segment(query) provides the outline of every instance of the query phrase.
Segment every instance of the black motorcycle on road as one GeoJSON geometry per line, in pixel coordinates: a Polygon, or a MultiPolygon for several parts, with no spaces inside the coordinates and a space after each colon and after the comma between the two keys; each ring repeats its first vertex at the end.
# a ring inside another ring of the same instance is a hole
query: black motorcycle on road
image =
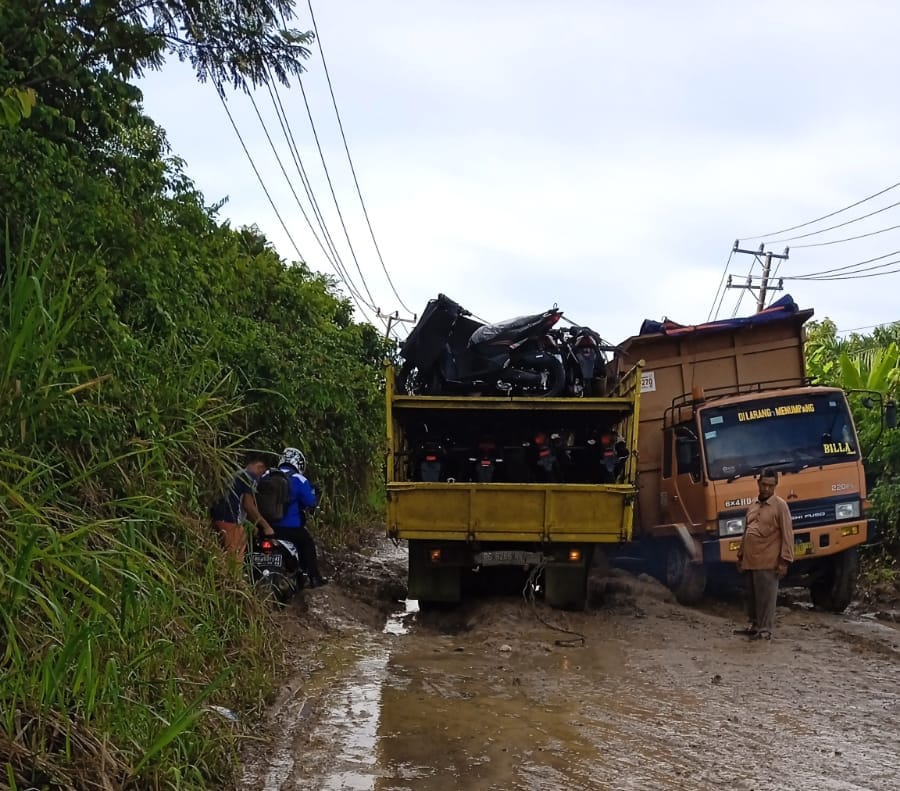
{"type": "Polygon", "coordinates": [[[561,395],[565,386],[565,371],[549,331],[564,315],[555,307],[542,313],[515,318],[496,324],[484,324],[471,318],[471,313],[441,293],[436,299],[430,300],[421,318],[401,346],[400,353],[404,361],[398,375],[398,387],[402,392],[419,395],[438,395],[448,393],[477,393],[544,397],[561,395]]]}
{"type": "Polygon", "coordinates": [[[272,599],[280,604],[286,604],[294,595],[306,586],[306,576],[301,567],[299,551],[293,542],[270,537],[258,536],[253,539],[251,550],[247,555],[245,562],[250,580],[264,597],[272,599]]]}

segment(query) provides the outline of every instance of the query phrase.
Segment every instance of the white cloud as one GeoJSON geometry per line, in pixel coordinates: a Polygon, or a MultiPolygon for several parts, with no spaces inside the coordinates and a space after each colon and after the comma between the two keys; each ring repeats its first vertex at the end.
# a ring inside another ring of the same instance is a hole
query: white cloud
{"type": "MultiPolygon", "coordinates": [[[[401,297],[415,312],[441,290],[490,320],[543,309],[554,302],[615,341],[635,332],[645,317],[701,322],[709,311],[734,237],[795,225],[848,204],[900,179],[900,117],[889,81],[900,65],[892,39],[900,11],[884,3],[731,3],[509,2],[395,2],[377,5],[345,0],[315,10],[360,181],[382,252],[401,297]]],[[[148,111],[169,131],[174,147],[209,200],[231,197],[222,213],[236,224],[258,223],[288,258],[296,257],[263,195],[210,87],[195,85],[188,70],[175,64],[143,83],[148,111]]],[[[345,160],[316,51],[305,84],[353,245],[379,308],[398,308],[372,248],[345,160]]],[[[900,318],[891,295],[898,276],[821,283],[785,282],[797,301],[847,328],[900,318]]],[[[237,96],[230,102],[249,147],[301,250],[314,268],[330,271],[288,191],[248,102],[237,96]]],[[[900,249],[900,231],[842,245],[794,250],[778,274],[820,271],[900,249]]],[[[343,238],[297,91],[283,94],[316,193],[336,243],[343,238]]],[[[840,238],[900,223],[900,207],[864,221],[808,241],[840,238]]],[[[900,199],[899,189],[834,219],[835,224],[900,199]]],[[[736,255],[730,271],[746,276],[751,259],[736,255]]],[[[264,110],[286,163],[290,161],[270,111],[264,110]]],[[[722,312],[730,315],[740,292],[726,293],[722,312]]],[[[342,244],[344,263],[355,273],[350,254],[342,244]]],[[[740,312],[750,312],[752,301],[745,296],[740,312]]]]}

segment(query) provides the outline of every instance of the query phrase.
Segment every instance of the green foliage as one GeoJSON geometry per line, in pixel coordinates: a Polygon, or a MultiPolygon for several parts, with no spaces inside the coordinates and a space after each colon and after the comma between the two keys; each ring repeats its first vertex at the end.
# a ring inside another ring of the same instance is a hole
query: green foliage
{"type": "MultiPolygon", "coordinates": [[[[900,323],[878,328],[870,335],[852,334],[845,338],[838,338],[834,322],[827,319],[821,322],[811,322],[807,330],[807,374],[817,383],[841,387],[847,390],[861,389],[878,391],[885,399],[897,398],[897,389],[900,382],[900,323]]],[[[900,437],[900,431],[885,429],[879,409],[866,408],[861,397],[852,395],[850,401],[863,449],[872,449],[865,461],[874,515],[878,521],[883,539],[890,550],[900,552],[900,437]]]]}
{"type": "Polygon", "coordinates": [[[60,140],[65,139],[96,147],[109,137],[121,123],[130,123],[138,117],[140,92],[129,82],[147,69],[159,69],[167,53],[191,62],[199,79],[243,89],[277,80],[285,83],[302,72],[312,35],[285,27],[294,7],[294,0],[248,0],[238,3],[227,0],[109,0],[87,3],[77,0],[21,0],[0,4],[0,84],[36,90],[41,99],[29,126],[60,140]]]}
{"type": "Polygon", "coordinates": [[[22,89],[10,87],[3,90],[0,94],[0,126],[15,127],[22,119],[30,117],[36,101],[36,93],[32,88],[22,89]]]}
{"type": "Polygon", "coordinates": [[[100,288],[76,302],[77,272],[90,271],[92,262],[77,258],[64,263],[56,247],[41,248],[37,231],[12,254],[9,244],[3,270],[0,311],[0,599],[0,762],[19,787],[207,787],[207,778],[228,775],[234,736],[201,706],[208,698],[245,712],[256,707],[255,690],[267,688],[273,650],[262,637],[266,623],[255,601],[229,572],[198,515],[190,518],[186,505],[196,500],[198,467],[215,468],[225,460],[210,439],[224,437],[240,403],[233,387],[197,387],[196,363],[176,355],[169,361],[178,389],[148,396],[149,378],[120,382],[95,374],[75,340],[78,328],[89,323],[100,303],[100,288]],[[73,427],[130,425],[128,433],[72,432],[73,427]],[[152,416],[139,427],[135,419],[138,398],[152,416]],[[169,779],[172,766],[192,767],[177,784],[169,779]],[[237,680],[232,667],[246,672],[237,680]]]}
{"type": "Polygon", "coordinates": [[[352,539],[352,526],[371,509],[368,503],[383,433],[382,359],[386,344],[370,326],[354,323],[350,304],[327,278],[280,259],[259,231],[222,225],[170,152],[163,130],[142,114],[139,91],[128,81],[172,52],[193,62],[199,78],[240,86],[299,75],[308,37],[282,28],[293,4],[286,0],[150,0],[133,3],[27,0],[0,4],[0,86],[8,86],[0,113],[0,592],[0,766],[10,787],[198,789],[221,786],[231,774],[239,732],[208,705],[234,708],[250,724],[270,686],[278,651],[259,605],[221,555],[206,524],[207,506],[236,462],[239,448],[303,447],[326,497],[314,528],[335,543],[352,539]]]}

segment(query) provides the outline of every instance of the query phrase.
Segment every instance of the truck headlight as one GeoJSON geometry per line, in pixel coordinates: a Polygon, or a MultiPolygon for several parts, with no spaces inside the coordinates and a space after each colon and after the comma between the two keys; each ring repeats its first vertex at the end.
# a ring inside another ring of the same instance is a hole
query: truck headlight
{"type": "Polygon", "coordinates": [[[858,500],[835,504],[835,515],[838,520],[854,518],[858,518],[860,515],[860,504],[858,500]]]}
{"type": "Polygon", "coordinates": [[[732,517],[722,518],[718,519],[719,535],[722,536],[742,535],[746,526],[746,519],[743,515],[738,517],[732,517]]]}

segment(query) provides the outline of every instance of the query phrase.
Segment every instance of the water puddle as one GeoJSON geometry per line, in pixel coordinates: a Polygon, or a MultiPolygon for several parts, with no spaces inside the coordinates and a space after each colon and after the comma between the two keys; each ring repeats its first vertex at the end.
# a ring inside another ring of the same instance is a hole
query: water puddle
{"type": "Polygon", "coordinates": [[[409,628],[407,624],[409,617],[419,612],[419,605],[417,600],[404,600],[404,610],[392,614],[388,617],[383,630],[384,634],[399,635],[404,635],[409,633],[409,628]]]}

